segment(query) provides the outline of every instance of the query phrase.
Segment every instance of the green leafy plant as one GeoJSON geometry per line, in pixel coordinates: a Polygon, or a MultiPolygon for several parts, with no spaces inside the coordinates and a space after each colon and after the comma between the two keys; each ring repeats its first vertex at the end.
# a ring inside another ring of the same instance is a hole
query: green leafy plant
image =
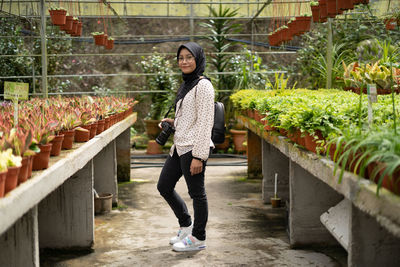
{"type": "MultiPolygon", "coordinates": [[[[205,37],[210,40],[213,47],[216,53],[212,57],[211,62],[215,69],[219,72],[225,72],[229,64],[230,55],[226,54],[225,52],[229,51],[233,44],[233,42],[227,39],[228,34],[238,33],[241,29],[241,24],[233,22],[235,21],[229,18],[235,17],[238,13],[238,9],[233,9],[221,6],[223,5],[219,3],[218,9],[208,6],[211,16],[215,18],[207,21],[209,22],[202,23],[199,25],[208,30],[209,36],[205,37]]],[[[222,90],[230,89],[228,80],[224,74],[217,75],[217,89],[222,90]]],[[[219,96],[220,101],[227,97],[229,94],[223,94],[219,96]]]]}
{"type": "Polygon", "coordinates": [[[150,75],[146,75],[146,89],[150,91],[155,91],[151,95],[151,104],[150,111],[147,117],[154,120],[160,120],[169,108],[173,103],[175,96],[175,91],[178,85],[178,80],[177,82],[176,76],[172,75],[173,69],[170,61],[155,51],[151,56],[141,58],[144,59],[140,62],[138,64],[142,69],[144,73],[150,75]]]}

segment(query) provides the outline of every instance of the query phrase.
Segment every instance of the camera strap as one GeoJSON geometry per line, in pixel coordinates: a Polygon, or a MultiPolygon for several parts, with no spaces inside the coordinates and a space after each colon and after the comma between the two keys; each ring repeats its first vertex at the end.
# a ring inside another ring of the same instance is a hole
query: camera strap
{"type": "MultiPolygon", "coordinates": [[[[173,105],[171,105],[164,117],[165,118],[167,118],[170,112],[173,107],[173,105]]],[[[179,107],[178,111],[182,106],[182,102],[183,104],[184,96],[181,100],[179,107]]],[[[196,91],[195,94],[195,98],[197,94],[197,85],[194,87],[196,91]]],[[[200,80],[204,78],[204,76],[200,76],[200,78],[199,76],[200,80]]],[[[191,91],[193,89],[192,87],[191,91]]]]}

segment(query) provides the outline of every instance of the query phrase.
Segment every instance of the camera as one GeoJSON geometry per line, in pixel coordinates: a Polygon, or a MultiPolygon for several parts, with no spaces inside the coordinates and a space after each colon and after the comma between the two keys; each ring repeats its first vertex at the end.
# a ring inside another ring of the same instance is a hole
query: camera
{"type": "Polygon", "coordinates": [[[156,139],[156,142],[160,145],[165,145],[166,142],[171,134],[175,132],[175,128],[169,123],[165,121],[164,120],[161,124],[162,130],[161,132],[156,139]]]}

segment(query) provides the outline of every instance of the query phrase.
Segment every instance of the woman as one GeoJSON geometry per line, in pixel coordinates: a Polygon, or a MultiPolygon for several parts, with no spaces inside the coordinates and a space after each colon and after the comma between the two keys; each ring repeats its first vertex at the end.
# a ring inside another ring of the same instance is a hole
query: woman
{"type": "Polygon", "coordinates": [[[170,239],[174,251],[190,251],[204,249],[206,236],[205,230],[208,217],[208,206],[204,180],[206,162],[214,145],[211,139],[211,133],[214,121],[214,89],[209,79],[202,75],[205,69],[205,57],[203,49],[196,43],[190,42],[179,47],[177,54],[177,61],[182,72],[183,82],[179,89],[175,102],[175,119],[168,118],[162,119],[175,127],[174,142],[160,175],[157,187],[160,193],[171,207],[178,220],[180,227],[177,235],[170,239]],[[183,174],[188,188],[189,194],[193,201],[194,217],[193,225],[192,220],[185,203],[175,190],[175,185],[183,174]]]}

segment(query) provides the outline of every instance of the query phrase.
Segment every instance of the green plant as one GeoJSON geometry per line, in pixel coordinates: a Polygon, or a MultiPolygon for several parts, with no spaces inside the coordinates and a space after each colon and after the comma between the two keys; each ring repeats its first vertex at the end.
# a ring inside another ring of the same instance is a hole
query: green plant
{"type": "MultiPolygon", "coordinates": [[[[230,55],[224,53],[228,51],[234,43],[226,38],[230,34],[239,32],[241,29],[241,24],[233,22],[235,21],[229,18],[235,17],[238,13],[238,9],[231,10],[231,8],[224,7],[220,3],[218,9],[208,6],[211,16],[216,18],[208,20],[208,22],[202,23],[200,25],[208,30],[210,35],[210,36],[205,37],[210,40],[213,47],[216,53],[212,57],[211,62],[215,69],[219,72],[224,72],[227,68],[229,64],[230,55]]],[[[224,74],[219,74],[217,77],[217,90],[225,90],[230,88],[228,80],[224,74]]],[[[229,92],[228,94],[222,94],[218,97],[220,101],[224,101],[225,98],[229,96],[229,92]]]]}
{"type": "Polygon", "coordinates": [[[12,150],[13,149],[9,148],[4,151],[0,152],[0,162],[4,162],[1,164],[3,165],[5,161],[7,167],[17,167],[21,166],[21,164],[22,158],[19,156],[13,155],[12,150]]]}
{"type": "Polygon", "coordinates": [[[164,115],[168,109],[173,103],[175,96],[174,90],[176,90],[178,83],[176,77],[172,74],[173,70],[170,61],[155,51],[151,56],[146,57],[142,57],[143,60],[137,64],[142,68],[144,73],[150,75],[146,75],[146,89],[150,91],[155,91],[151,95],[151,103],[150,111],[147,116],[149,118],[155,120],[160,120],[164,115]]]}
{"type": "Polygon", "coordinates": [[[297,82],[291,87],[293,88],[287,88],[287,86],[289,78],[284,79],[285,74],[283,73],[277,73],[277,72],[273,75],[275,76],[275,79],[274,84],[268,77],[265,86],[265,88],[269,90],[276,90],[295,89],[296,84],[297,82]]]}
{"type": "Polygon", "coordinates": [[[104,32],[92,32],[91,34],[94,36],[100,35],[104,35],[104,32]]]}
{"type": "Polygon", "coordinates": [[[310,6],[318,6],[319,4],[319,2],[317,1],[310,1],[310,6]]]}

